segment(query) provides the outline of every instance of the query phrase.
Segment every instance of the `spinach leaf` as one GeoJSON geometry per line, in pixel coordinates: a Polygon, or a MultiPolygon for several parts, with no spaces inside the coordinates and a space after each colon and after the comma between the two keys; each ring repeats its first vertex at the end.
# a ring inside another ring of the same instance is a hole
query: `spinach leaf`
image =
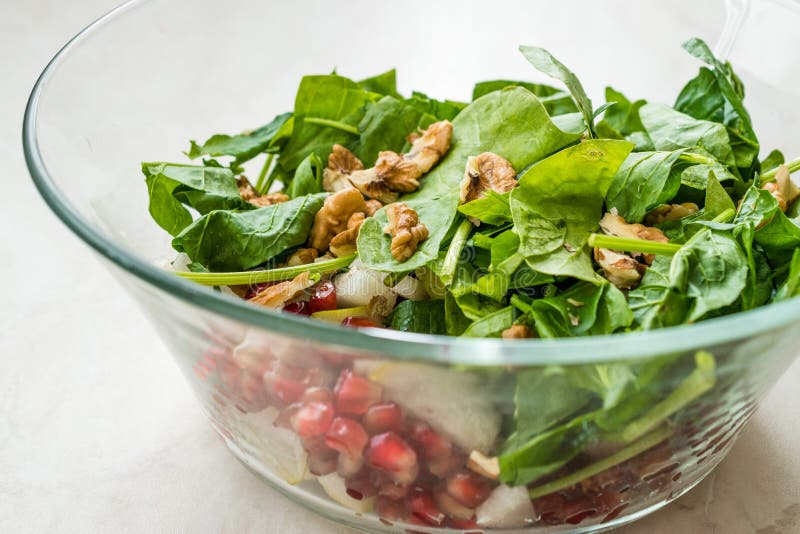
{"type": "Polygon", "coordinates": [[[306,241],[316,213],[320,209],[327,194],[316,194],[298,198],[282,203],[248,211],[232,211],[220,210],[212,211],[192,223],[173,239],[172,245],[179,252],[184,252],[195,262],[199,262],[212,271],[241,271],[257,267],[281,253],[306,241]]]}
{"type": "Polygon", "coordinates": [[[595,137],[594,120],[594,109],[590,100],[577,76],[545,49],[531,46],[521,46],[520,50],[527,60],[539,71],[564,83],[571,94],[578,109],[582,115],[589,133],[590,137],[595,137]]]}
{"type": "Polygon", "coordinates": [[[732,304],[738,299],[748,280],[747,259],[736,240],[727,232],[710,229],[705,229],[696,234],[673,256],[669,274],[671,286],[693,301],[686,320],[692,322],[698,320],[708,313],[732,304]]]}
{"type": "Polygon", "coordinates": [[[376,95],[365,90],[354,81],[337,75],[305,76],[301,82],[296,96],[294,114],[294,127],[290,138],[280,154],[280,163],[283,170],[290,172],[296,169],[302,161],[313,152],[322,160],[326,162],[334,144],[350,145],[357,137],[353,133],[329,126],[306,122],[306,118],[322,119],[342,123],[353,128],[357,127],[364,113],[363,109],[365,105],[375,99],[376,95]]]}
{"type": "Polygon", "coordinates": [[[292,113],[285,113],[275,117],[271,122],[255,130],[232,136],[223,134],[214,135],[205,141],[202,145],[198,145],[194,140],[190,141],[190,148],[187,154],[192,160],[204,155],[215,157],[222,156],[229,156],[234,158],[234,164],[238,165],[249,160],[268,149],[273,142],[278,139],[278,135],[292,116],[292,113]]]}
{"type": "Polygon", "coordinates": [[[573,387],[595,393],[603,402],[603,409],[608,410],[616,406],[624,397],[629,387],[637,381],[637,376],[629,365],[622,363],[610,363],[606,364],[573,366],[567,369],[567,380],[573,387]]]}
{"type": "Polygon", "coordinates": [[[470,319],[465,316],[452,293],[446,290],[444,300],[444,311],[446,334],[453,336],[461,336],[471,323],[470,319]]]}
{"type": "Polygon", "coordinates": [[[397,91],[396,74],[396,69],[392,69],[385,72],[359,81],[358,85],[365,90],[374,93],[382,95],[387,95],[399,98],[401,98],[397,91]]]}
{"type": "Polygon", "coordinates": [[[657,256],[652,264],[645,273],[639,286],[628,293],[628,303],[634,315],[635,322],[644,330],[678,325],[684,323],[691,303],[685,294],[672,287],[669,275],[671,258],[667,256],[657,256]]]}
{"type": "Polygon", "coordinates": [[[650,103],[641,107],[640,116],[647,132],[656,150],[663,151],[671,151],[680,149],[697,147],[701,148],[725,165],[732,166],[736,163],[729,138],[725,127],[720,124],[704,120],[700,120],[679,112],[663,104],[650,103]]]}
{"type": "Polygon", "coordinates": [[[632,102],[621,93],[611,87],[607,87],[605,93],[607,104],[615,104],[607,109],[603,120],[598,123],[596,127],[599,136],[603,138],[620,139],[626,139],[636,144],[635,151],[652,150],[652,142],[647,135],[639,115],[640,108],[646,104],[646,100],[639,100],[632,102]]]}
{"type": "Polygon", "coordinates": [[[472,201],[459,206],[458,211],[466,216],[475,218],[484,223],[494,225],[502,225],[512,221],[511,212],[509,204],[510,193],[500,194],[490,189],[486,191],[486,196],[472,201]]]}
{"type": "Polygon", "coordinates": [[[405,101],[414,107],[419,111],[436,118],[436,120],[448,120],[452,121],[468,104],[449,100],[442,101],[432,98],[421,92],[414,91],[411,97],[405,101]]]}
{"type": "Polygon", "coordinates": [[[591,140],[563,150],[533,166],[520,177],[520,186],[511,191],[510,202],[515,231],[521,240],[519,251],[532,269],[546,274],[569,276],[599,284],[605,281],[594,272],[586,243],[590,234],[598,227],[604,200],[616,172],[633,147],[629,142],[614,140],[591,140]]]}
{"type": "Polygon", "coordinates": [[[617,288],[610,284],[595,285],[587,282],[579,282],[564,292],[556,296],[533,300],[530,313],[540,337],[547,338],[610,334],[620,328],[629,326],[633,320],[633,315],[627,305],[625,297],[617,288]]]}
{"type": "Polygon", "coordinates": [[[491,259],[488,273],[479,277],[471,289],[476,293],[488,297],[496,301],[501,301],[509,290],[536,286],[552,282],[553,277],[533,271],[525,265],[523,256],[517,252],[520,241],[518,236],[510,229],[493,238],[489,238],[491,259]]]}
{"type": "Polygon", "coordinates": [[[781,211],[777,201],[768,191],[752,186],[745,194],[733,224],[752,224],[755,229],[755,240],[763,249],[771,265],[775,266],[786,265],[790,260],[796,248],[800,247],[800,228],[795,220],[789,218],[781,211]]]}
{"type": "Polygon", "coordinates": [[[367,110],[358,127],[360,134],[359,139],[353,150],[356,155],[369,167],[377,158],[380,151],[389,150],[397,152],[401,152],[406,142],[406,137],[420,126],[420,122],[423,117],[423,113],[407,101],[403,101],[391,96],[385,96],[376,103],[368,105],[367,110]]]}
{"type": "Polygon", "coordinates": [[[773,300],[777,302],[800,296],[800,249],[796,249],[793,253],[792,258],[789,264],[789,270],[786,279],[778,289],[773,300]]]}
{"type": "Polygon", "coordinates": [[[476,100],[482,96],[501,89],[512,86],[524,87],[537,96],[544,105],[551,117],[570,113],[574,113],[579,111],[572,98],[567,92],[551,86],[540,84],[521,81],[499,80],[491,80],[476,84],[473,90],[472,100],[476,100]]]}
{"type": "Polygon", "coordinates": [[[785,163],[785,157],[783,153],[779,150],[772,150],[768,155],[761,163],[761,171],[766,172],[772,170],[776,168],[780,165],[785,163]]]}
{"type": "Polygon", "coordinates": [[[429,231],[429,238],[421,243],[415,255],[405,262],[399,262],[390,255],[390,238],[382,230],[386,223],[385,210],[380,210],[375,216],[366,220],[361,228],[358,240],[358,249],[361,260],[369,268],[380,271],[406,271],[418,268],[437,259],[440,247],[456,217],[459,197],[459,185],[468,157],[489,150],[506,158],[516,169],[520,169],[577,140],[579,136],[560,131],[550,120],[545,109],[533,94],[522,88],[509,88],[480,98],[460,112],[453,122],[454,128],[452,146],[445,158],[421,181],[421,186],[416,192],[403,197],[403,201],[415,210],[429,231]]]}
{"type": "Polygon", "coordinates": [[[312,152],[298,167],[292,180],[286,192],[290,198],[296,198],[308,195],[322,192],[322,177],[325,164],[312,152]]]}
{"type": "Polygon", "coordinates": [[[393,311],[389,318],[389,324],[392,329],[407,332],[431,334],[447,334],[447,328],[445,322],[445,300],[436,300],[414,301],[406,300],[399,303],[393,311]]]}
{"type": "Polygon", "coordinates": [[[192,223],[192,216],[183,203],[203,214],[216,209],[247,209],[252,206],[241,199],[235,178],[231,170],[226,168],[177,164],[161,162],[155,163],[142,163],[142,171],[145,177],[149,196],[149,212],[157,224],[174,236],[181,232],[184,228],[192,223]]]}
{"type": "Polygon", "coordinates": [[[755,230],[751,224],[744,224],[734,227],[734,235],[739,243],[747,258],[748,278],[740,297],[742,310],[749,310],[767,303],[772,296],[774,287],[772,270],[768,263],[766,256],[760,246],[754,242],[754,236],[755,230]]]}
{"type": "MultiPolygon", "coordinates": [[[[713,173],[715,181],[721,182],[732,181],[741,183],[741,179],[737,176],[731,173],[724,165],[717,163],[704,163],[700,164],[686,166],[680,173],[680,182],[681,184],[701,191],[707,189],[710,177],[713,173]]],[[[686,158],[691,158],[692,154],[686,154],[686,158]]]]}
{"type": "Polygon", "coordinates": [[[677,150],[668,152],[633,152],[625,159],[615,176],[609,188],[606,204],[608,208],[616,208],[621,216],[629,223],[640,222],[649,211],[673,198],[678,191],[681,182],[680,175],[674,169],[683,151],[677,150]]]}
{"type": "Polygon", "coordinates": [[[705,218],[711,219],[729,210],[735,209],[735,205],[730,196],[717,179],[713,171],[710,171],[707,178],[706,189],[705,193],[704,214],[705,218]]]}
{"type": "Polygon", "coordinates": [[[485,316],[473,322],[462,335],[462,337],[500,337],[503,331],[513,326],[514,314],[513,308],[509,306],[485,316]]]}

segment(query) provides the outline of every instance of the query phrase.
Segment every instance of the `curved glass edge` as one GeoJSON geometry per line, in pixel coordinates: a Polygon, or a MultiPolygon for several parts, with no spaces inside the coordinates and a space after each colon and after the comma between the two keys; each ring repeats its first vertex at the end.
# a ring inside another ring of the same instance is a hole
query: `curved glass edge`
{"type": "Polygon", "coordinates": [[[380,329],[352,330],[254,306],[184,280],[138,257],[107,238],[83,218],[71,204],[67,203],[47,169],[38,145],[36,126],[39,100],[49,79],[56,71],[72,47],[91,36],[93,31],[148,0],[129,0],[88,25],[64,45],[47,64],[34,85],[24,113],[22,136],[25,161],[35,185],[45,201],[62,222],[91,247],[120,268],[176,298],[242,323],[270,330],[279,329],[282,334],[299,339],[309,339],[402,358],[426,360],[432,362],[486,366],[491,365],[533,365],[594,363],[645,358],[667,352],[689,351],[742,339],[800,321],[800,303],[789,301],[698,323],[650,331],[577,338],[519,340],[511,342],[499,339],[468,339],[409,333],[380,329]]]}

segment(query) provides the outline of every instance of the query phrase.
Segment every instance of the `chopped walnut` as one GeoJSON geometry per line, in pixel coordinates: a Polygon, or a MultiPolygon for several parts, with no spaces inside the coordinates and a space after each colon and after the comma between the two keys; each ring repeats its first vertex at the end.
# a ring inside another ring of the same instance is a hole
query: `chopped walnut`
{"type": "Polygon", "coordinates": [[[248,301],[253,303],[272,308],[279,308],[299,296],[302,292],[315,284],[307,271],[299,275],[292,280],[282,282],[266,287],[248,301]]]}
{"type": "Polygon", "coordinates": [[[374,295],[367,306],[369,318],[377,324],[382,325],[385,323],[386,319],[392,312],[396,299],[392,299],[390,303],[384,295],[374,295]]]}
{"type": "Polygon", "coordinates": [[[334,256],[339,257],[346,256],[355,252],[357,248],[356,241],[358,236],[359,230],[365,219],[365,214],[361,212],[357,212],[352,214],[347,223],[347,229],[334,236],[329,243],[330,251],[334,256]]]}
{"type": "MultiPolygon", "coordinates": [[[[600,222],[600,226],[604,233],[608,235],[636,239],[641,239],[655,242],[666,243],[669,241],[665,234],[658,228],[650,227],[637,223],[628,224],[624,218],[618,215],[614,209],[612,212],[605,214],[600,222]]],[[[644,255],[633,253],[634,257],[642,256],[646,264],[651,264],[655,256],[651,254],[644,255]]]]}
{"type": "Polygon", "coordinates": [[[372,217],[377,211],[383,207],[383,204],[379,201],[374,199],[366,200],[366,204],[365,215],[368,217],[372,217]]]}
{"type": "Polygon", "coordinates": [[[496,457],[488,457],[476,450],[473,450],[470,454],[468,459],[467,466],[469,469],[476,473],[492,480],[499,478],[500,472],[499,459],[496,457]]]}
{"type": "Polygon", "coordinates": [[[290,267],[309,264],[314,262],[318,255],[317,249],[311,248],[301,248],[292,253],[288,259],[286,265],[290,267]]]}
{"type": "Polygon", "coordinates": [[[338,144],[335,144],[329,157],[327,165],[323,172],[323,189],[326,191],[335,192],[352,187],[348,177],[355,171],[359,171],[364,169],[364,165],[350,150],[338,144]]]}
{"type": "Polygon", "coordinates": [[[427,227],[419,221],[417,212],[403,203],[396,203],[388,205],[386,211],[388,224],[383,231],[392,235],[391,248],[391,254],[398,262],[403,262],[409,259],[416,251],[419,243],[427,239],[429,233],[427,227]]]}
{"type": "Polygon", "coordinates": [[[676,221],[698,212],[700,207],[693,203],[683,203],[681,204],[664,204],[657,207],[645,216],[645,223],[651,226],[667,222],[676,221]]]}
{"type": "Polygon", "coordinates": [[[533,332],[528,326],[524,325],[512,325],[511,327],[503,331],[501,335],[503,339],[518,339],[533,338],[534,336],[533,332]]]}
{"type": "Polygon", "coordinates": [[[631,289],[636,287],[641,280],[643,274],[644,266],[636,260],[625,254],[607,249],[597,248],[594,251],[594,258],[603,270],[606,279],[620,289],[631,289]]]}
{"type": "Polygon", "coordinates": [[[237,179],[237,184],[240,196],[243,200],[258,207],[263,207],[289,201],[289,196],[282,193],[273,193],[265,195],[261,195],[255,190],[246,177],[243,175],[237,179]]]}
{"type": "Polygon", "coordinates": [[[449,149],[452,135],[452,124],[448,121],[443,121],[432,124],[420,134],[412,134],[409,139],[413,143],[410,152],[401,155],[391,151],[381,151],[373,168],[352,171],[348,176],[349,182],[366,196],[388,204],[395,202],[399,193],[407,193],[415,191],[419,186],[419,179],[433,167],[449,149]]]}
{"type": "Polygon", "coordinates": [[[348,229],[348,223],[354,213],[363,213],[366,207],[362,194],[357,189],[349,188],[340,191],[326,198],[322,208],[316,215],[309,239],[309,245],[321,252],[327,250],[333,237],[348,229]]]}
{"type": "Polygon", "coordinates": [[[770,182],[763,185],[762,189],[766,190],[778,201],[781,211],[785,212],[787,208],[800,194],[800,190],[792,181],[790,177],[790,169],[785,165],[780,165],[777,170],[774,182],[770,182]]]}
{"type": "Polygon", "coordinates": [[[510,191],[518,185],[516,178],[516,172],[510,162],[498,155],[490,152],[485,152],[480,155],[468,158],[464,177],[460,186],[460,203],[466,203],[484,197],[487,190],[492,190],[501,194],[510,191]]]}
{"type": "Polygon", "coordinates": [[[446,120],[431,124],[428,128],[419,134],[413,134],[408,137],[408,141],[412,144],[410,151],[405,156],[405,158],[414,162],[418,168],[421,174],[427,173],[442,157],[449,150],[453,131],[453,124],[446,120]]]}

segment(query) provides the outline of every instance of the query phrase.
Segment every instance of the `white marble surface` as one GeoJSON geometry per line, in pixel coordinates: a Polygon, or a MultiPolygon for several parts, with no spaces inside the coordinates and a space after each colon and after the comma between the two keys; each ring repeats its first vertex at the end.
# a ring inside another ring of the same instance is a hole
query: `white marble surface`
{"type": "MultiPolygon", "coordinates": [[[[260,483],[233,459],[207,424],[163,345],[133,302],[80,242],[50,214],[30,183],[20,150],[20,123],[27,93],[40,69],[59,46],[84,23],[113,5],[115,0],[83,0],[66,3],[53,0],[0,0],[0,64],[3,74],[0,84],[0,159],[3,163],[3,192],[0,196],[0,271],[5,284],[0,312],[0,532],[280,532],[285,534],[347,531],[311,514],[260,483]]],[[[782,378],[723,465],[698,488],[669,507],[622,531],[629,533],[760,533],[800,532],[800,461],[796,452],[800,433],[800,362],[782,378]]]]}

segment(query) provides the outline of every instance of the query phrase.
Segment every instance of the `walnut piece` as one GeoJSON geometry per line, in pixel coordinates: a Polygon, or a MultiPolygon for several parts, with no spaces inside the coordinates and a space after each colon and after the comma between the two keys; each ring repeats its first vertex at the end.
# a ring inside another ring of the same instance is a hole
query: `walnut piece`
{"type": "Polygon", "coordinates": [[[359,230],[366,217],[363,212],[357,212],[352,214],[347,223],[347,229],[334,236],[331,240],[329,245],[330,251],[334,256],[339,257],[346,256],[355,252],[357,248],[356,242],[359,230]]]}
{"type": "Polygon", "coordinates": [[[800,196],[800,190],[792,181],[790,177],[790,169],[785,165],[780,165],[777,170],[774,182],[769,182],[763,185],[762,189],[767,190],[778,202],[781,211],[785,212],[788,206],[796,199],[800,196]]]}
{"type": "Polygon", "coordinates": [[[309,239],[309,245],[321,252],[327,250],[333,237],[348,229],[348,223],[354,213],[363,213],[366,208],[365,201],[361,193],[352,187],[338,192],[325,199],[323,206],[316,215],[309,239]]]}
{"type": "Polygon", "coordinates": [[[286,262],[286,266],[290,267],[304,265],[313,263],[318,255],[318,251],[313,248],[301,248],[292,253],[286,262]]]}
{"type": "Polygon", "coordinates": [[[501,194],[510,191],[518,185],[516,178],[516,172],[510,162],[499,155],[489,152],[484,153],[468,158],[464,176],[460,186],[460,204],[466,203],[485,196],[486,191],[491,190],[501,194]]]}
{"type": "Polygon", "coordinates": [[[620,289],[631,289],[636,287],[639,283],[643,275],[644,266],[636,260],[625,254],[607,249],[597,248],[594,251],[594,258],[603,270],[606,279],[620,289]]]}
{"type": "Polygon", "coordinates": [[[292,280],[278,283],[265,288],[249,300],[249,302],[272,308],[278,308],[282,307],[288,302],[299,296],[302,292],[315,284],[307,271],[299,275],[292,280]]]}
{"type": "Polygon", "coordinates": [[[335,192],[352,187],[348,177],[355,171],[359,171],[364,169],[363,163],[348,149],[338,144],[335,144],[328,158],[327,166],[323,172],[323,190],[331,192],[335,192]]]}
{"type": "Polygon", "coordinates": [[[257,207],[263,207],[288,201],[289,199],[288,195],[281,193],[273,193],[265,195],[260,195],[255,190],[246,177],[243,175],[237,179],[237,184],[240,196],[243,200],[257,207]]]}
{"type": "MultiPolygon", "coordinates": [[[[614,209],[612,212],[605,214],[600,222],[600,227],[606,235],[636,239],[641,239],[655,242],[668,243],[669,241],[665,234],[659,228],[649,227],[639,223],[627,223],[624,218],[618,215],[614,209]]],[[[644,255],[633,253],[632,257],[643,257],[646,264],[651,264],[655,256],[651,254],[644,255]]]]}
{"type": "Polygon", "coordinates": [[[392,235],[391,248],[391,254],[398,262],[403,262],[409,259],[416,251],[419,243],[427,239],[429,233],[427,227],[419,221],[417,212],[403,203],[395,203],[385,207],[388,220],[388,225],[384,228],[384,232],[392,235]]]}
{"type": "Polygon", "coordinates": [[[399,193],[411,193],[419,187],[419,179],[433,167],[449,149],[452,135],[452,124],[448,121],[442,121],[433,124],[420,134],[412,134],[408,139],[413,143],[410,152],[401,155],[391,151],[381,151],[373,168],[352,171],[348,176],[349,182],[366,196],[388,204],[395,202],[399,193]]]}
{"type": "Polygon", "coordinates": [[[469,469],[476,473],[492,480],[499,478],[500,472],[499,459],[496,457],[488,457],[476,450],[473,450],[470,454],[468,459],[467,466],[469,469]]]}
{"type": "Polygon", "coordinates": [[[383,207],[383,204],[379,201],[374,199],[366,200],[366,204],[365,215],[368,217],[372,217],[377,211],[383,207]]]}
{"type": "Polygon", "coordinates": [[[527,326],[525,325],[512,325],[511,327],[503,331],[501,335],[503,339],[518,339],[533,338],[534,334],[532,330],[527,326]]]}
{"type": "Polygon", "coordinates": [[[664,204],[657,207],[645,216],[645,223],[650,226],[678,220],[698,212],[700,207],[693,203],[684,203],[680,204],[664,204]]]}

